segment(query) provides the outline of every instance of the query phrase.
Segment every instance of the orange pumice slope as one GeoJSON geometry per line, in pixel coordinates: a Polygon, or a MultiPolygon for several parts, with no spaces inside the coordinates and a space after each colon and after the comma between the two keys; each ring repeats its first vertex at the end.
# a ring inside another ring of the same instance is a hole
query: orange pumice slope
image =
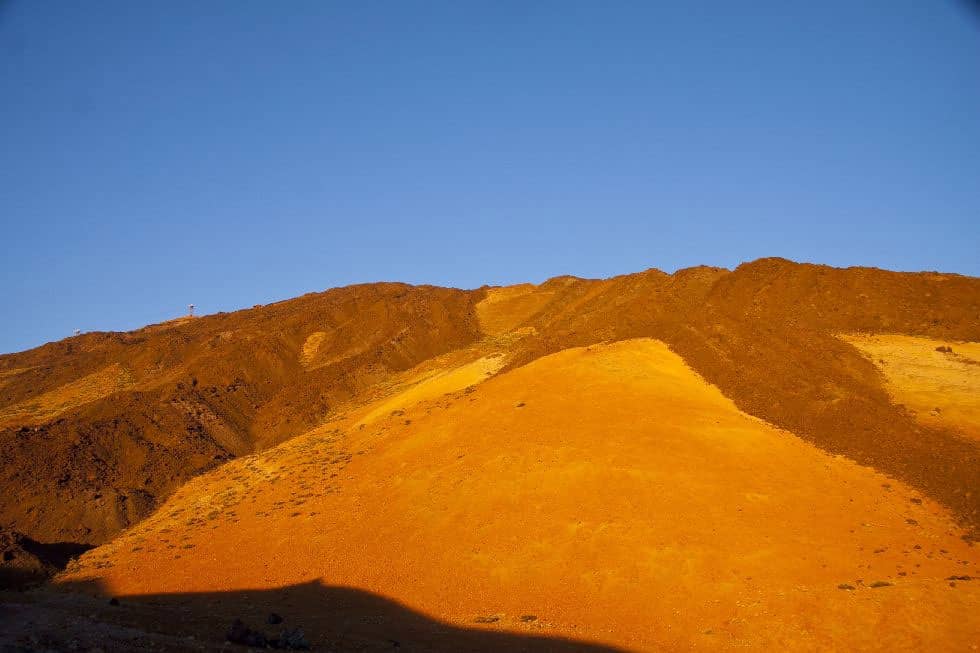
{"type": "Polygon", "coordinates": [[[426,363],[436,372],[440,357],[493,342],[485,354],[504,351],[511,368],[569,347],[640,337],[661,339],[746,412],[788,430],[822,448],[902,479],[952,509],[960,523],[980,534],[980,492],[974,492],[980,448],[945,421],[923,422],[897,404],[875,364],[838,334],[896,334],[959,342],[980,342],[980,280],[956,275],[897,273],[865,268],[838,269],[764,258],[729,270],[699,266],[669,275],[655,270],[603,280],[557,277],[542,284],[468,291],[391,283],[350,286],[232,313],[176,320],[127,333],[89,333],[0,358],[0,497],[0,530],[15,530],[44,543],[100,544],[147,515],[185,481],[232,458],[268,448],[319,425],[349,405],[367,402],[407,370],[426,363]]]}
{"type": "Polygon", "coordinates": [[[886,380],[885,387],[896,402],[903,404],[914,413],[917,420],[927,426],[952,428],[970,439],[980,440],[980,343],[967,343],[901,335],[846,335],[845,340],[861,350],[882,372],[886,380]]]}
{"type": "MultiPolygon", "coordinates": [[[[260,455],[243,458],[186,484],[157,513],[110,543],[88,553],[58,579],[63,582],[97,581],[106,593],[129,596],[267,589],[314,581],[373,592],[450,625],[561,636],[636,650],[744,648],[906,650],[967,648],[980,630],[980,583],[948,581],[950,576],[978,576],[980,557],[945,509],[900,482],[821,450],[743,413],[658,340],[640,339],[562,351],[442,398],[422,397],[361,428],[373,404],[260,455]]],[[[316,606],[296,606],[306,623],[316,623],[316,606]]]]}
{"type": "Polygon", "coordinates": [[[237,312],[169,322],[128,333],[89,333],[0,358],[0,583],[48,576],[85,547],[98,544],[46,588],[14,597],[21,635],[0,633],[0,645],[23,646],[42,629],[50,647],[221,649],[226,627],[239,616],[258,628],[271,610],[306,625],[311,641],[328,650],[438,650],[525,651],[716,649],[963,649],[980,640],[976,542],[980,539],[980,364],[980,279],[945,274],[843,269],[764,258],[729,270],[701,266],[668,274],[655,270],[600,280],[558,277],[537,285],[462,290],[384,283],[339,288],[237,312]],[[106,594],[125,597],[109,610],[106,594]]]}

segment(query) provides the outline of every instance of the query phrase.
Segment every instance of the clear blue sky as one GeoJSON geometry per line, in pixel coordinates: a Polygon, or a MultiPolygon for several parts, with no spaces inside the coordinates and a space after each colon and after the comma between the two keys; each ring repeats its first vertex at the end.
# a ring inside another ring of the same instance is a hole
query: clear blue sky
{"type": "Polygon", "coordinates": [[[762,256],[906,270],[936,269],[980,276],[980,14],[953,0],[873,0],[716,2],[369,2],[46,2],[17,0],[0,5],[0,352],[23,349],[82,330],[128,329],[180,315],[192,301],[204,312],[230,310],[348,283],[387,280],[469,287],[544,279],[559,274],[600,277],[655,267],[669,271],[699,263],[727,266],[762,256]]]}

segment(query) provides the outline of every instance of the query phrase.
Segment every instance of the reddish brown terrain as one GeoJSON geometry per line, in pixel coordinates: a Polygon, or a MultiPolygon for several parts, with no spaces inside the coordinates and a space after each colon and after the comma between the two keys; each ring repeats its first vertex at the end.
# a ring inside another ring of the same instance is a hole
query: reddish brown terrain
{"type": "Polygon", "coordinates": [[[2,464],[0,524],[38,540],[98,544],[149,514],[158,502],[187,480],[232,458],[266,448],[317,425],[332,409],[401,370],[474,341],[480,336],[474,313],[475,296],[461,291],[390,284],[376,284],[339,289],[249,310],[151,326],[131,333],[92,333],[49,344],[27,352],[0,357],[0,435],[2,464]],[[317,333],[326,334],[306,357],[304,344],[317,333]]]}
{"type": "Polygon", "coordinates": [[[271,611],[303,625],[308,644],[326,650],[420,650],[713,650],[721,648],[816,650],[968,650],[980,640],[980,341],[980,279],[945,274],[833,268],[765,258],[734,269],[692,268],[669,275],[655,270],[604,280],[558,277],[542,284],[468,291],[390,284],[352,286],[234,313],[174,321],[127,333],[88,334],[0,358],[0,523],[7,583],[23,585],[70,562],[49,587],[9,595],[0,615],[17,624],[3,644],[57,648],[67,641],[104,650],[220,648],[235,617],[272,638],[281,628],[264,622],[271,611]]]}

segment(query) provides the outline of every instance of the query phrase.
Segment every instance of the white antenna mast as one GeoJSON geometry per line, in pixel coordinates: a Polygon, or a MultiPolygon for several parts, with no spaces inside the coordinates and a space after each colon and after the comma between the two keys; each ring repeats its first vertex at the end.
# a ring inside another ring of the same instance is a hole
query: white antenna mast
{"type": "Polygon", "coordinates": [[[188,307],[189,311],[188,316],[193,318],[194,314],[195,304],[189,304],[188,307]]]}

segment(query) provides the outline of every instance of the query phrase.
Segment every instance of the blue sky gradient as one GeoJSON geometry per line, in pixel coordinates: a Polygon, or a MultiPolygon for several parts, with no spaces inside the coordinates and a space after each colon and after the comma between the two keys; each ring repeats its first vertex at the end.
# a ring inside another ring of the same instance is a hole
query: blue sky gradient
{"type": "Polygon", "coordinates": [[[561,2],[23,2],[0,4],[0,302],[0,351],[20,350],[82,330],[126,330],[177,316],[193,301],[202,312],[232,310],[349,283],[389,280],[467,287],[541,280],[560,274],[603,277],[655,267],[668,271],[701,263],[730,267],[765,255],[832,264],[980,274],[980,15],[961,2],[894,0],[731,3],[561,2]]]}

